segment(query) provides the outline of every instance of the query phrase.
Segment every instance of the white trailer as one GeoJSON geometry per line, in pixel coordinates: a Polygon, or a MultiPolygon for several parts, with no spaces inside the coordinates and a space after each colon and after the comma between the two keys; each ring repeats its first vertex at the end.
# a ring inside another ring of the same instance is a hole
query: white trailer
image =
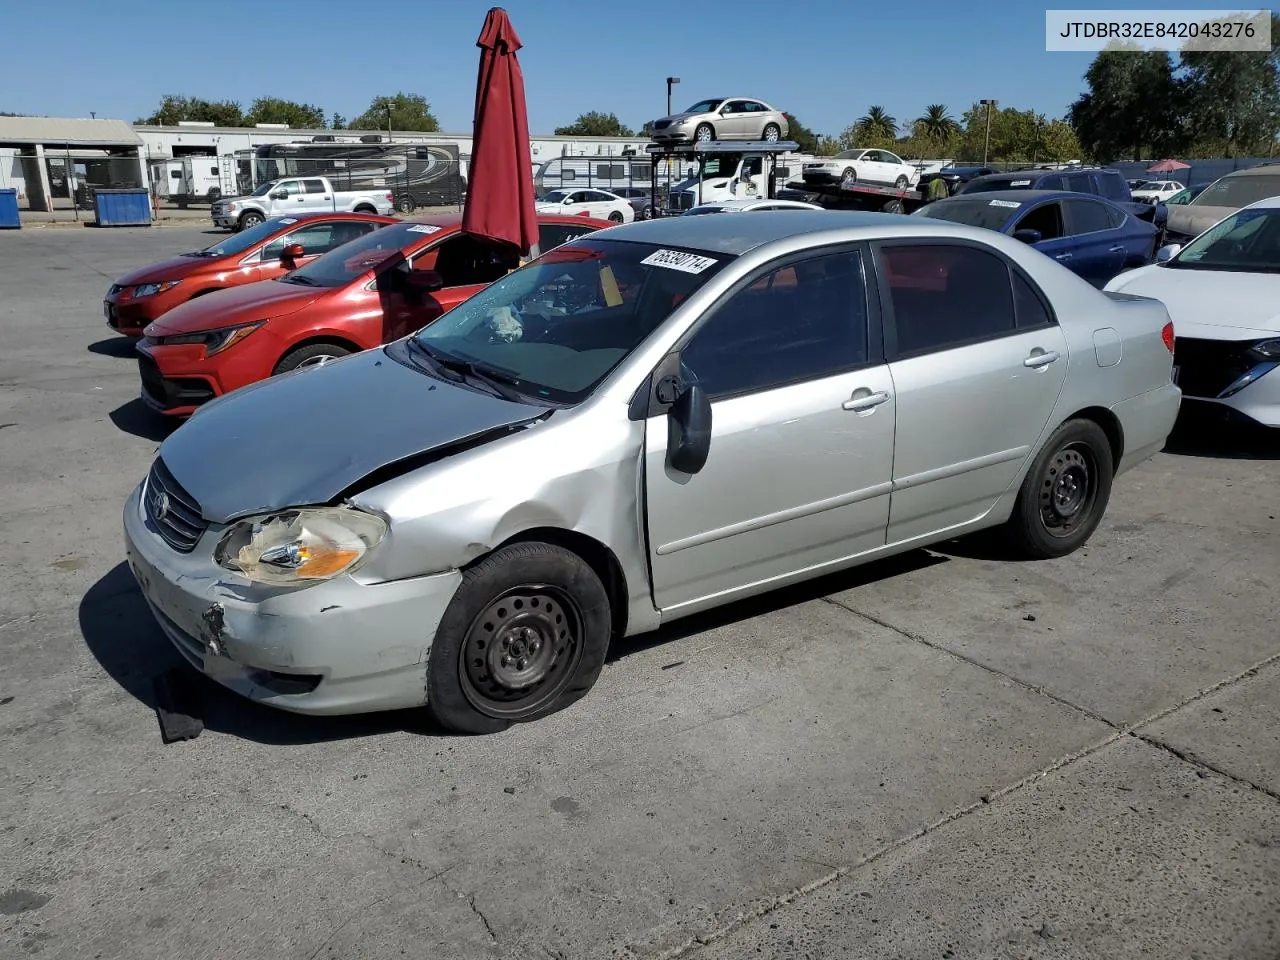
{"type": "Polygon", "coordinates": [[[157,200],[163,199],[175,203],[184,208],[193,203],[212,203],[223,195],[221,162],[217,156],[191,156],[164,161],[154,161],[150,164],[153,193],[157,200]]]}

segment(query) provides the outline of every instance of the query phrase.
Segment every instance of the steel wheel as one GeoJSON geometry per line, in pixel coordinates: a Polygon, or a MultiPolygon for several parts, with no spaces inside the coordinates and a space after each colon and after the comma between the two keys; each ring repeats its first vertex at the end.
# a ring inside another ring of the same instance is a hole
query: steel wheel
{"type": "Polygon", "coordinates": [[[543,584],[517,587],[507,591],[487,605],[473,621],[462,644],[459,661],[459,677],[464,695],[477,710],[489,716],[512,720],[528,717],[559,696],[573,678],[582,654],[583,616],[575,600],[560,588],[543,584]]]}
{"type": "Polygon", "coordinates": [[[1072,443],[1058,450],[1050,460],[1046,470],[1042,473],[1039,498],[1041,523],[1048,535],[1061,539],[1071,537],[1079,527],[1090,520],[1097,493],[1097,466],[1087,445],[1079,443],[1072,443]]]}

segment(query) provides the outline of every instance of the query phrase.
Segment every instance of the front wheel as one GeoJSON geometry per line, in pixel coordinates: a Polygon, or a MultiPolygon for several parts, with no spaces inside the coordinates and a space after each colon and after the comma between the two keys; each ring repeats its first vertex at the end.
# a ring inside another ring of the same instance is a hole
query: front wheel
{"type": "Polygon", "coordinates": [[[1091,420],[1076,419],[1065,422],[1052,434],[1025,477],[1012,514],[1005,527],[1006,536],[1016,551],[1027,559],[1051,559],[1066,556],[1082,546],[1098,527],[1108,503],[1114,471],[1113,456],[1109,440],[1100,426],[1091,420]]]}
{"type": "Polygon", "coordinates": [[[712,142],[715,138],[714,128],[709,123],[703,123],[698,125],[695,130],[694,139],[697,142],[712,142]]]}
{"type": "Polygon", "coordinates": [[[511,724],[537,719],[568,707],[586,694],[602,670],[611,634],[610,602],[601,580],[579,556],[563,548],[539,541],[505,546],[467,570],[438,627],[430,650],[427,679],[428,711],[444,728],[458,733],[479,734],[499,732],[511,724]]]}
{"type": "Polygon", "coordinates": [[[908,187],[909,181],[908,177],[904,175],[900,175],[895,182],[895,187],[900,190],[904,190],[908,187]]]}
{"type": "Polygon", "coordinates": [[[238,229],[242,231],[259,225],[264,222],[264,218],[261,213],[254,211],[250,211],[241,215],[238,221],[238,229]]]}
{"type": "Polygon", "coordinates": [[[345,346],[329,343],[313,343],[298,348],[285,355],[277,365],[272,373],[279,374],[302,368],[320,366],[347,355],[353,352],[345,346]]]}
{"type": "Polygon", "coordinates": [[[840,186],[844,188],[852,187],[857,181],[856,170],[852,167],[845,167],[841,174],[840,181],[840,186]]]}

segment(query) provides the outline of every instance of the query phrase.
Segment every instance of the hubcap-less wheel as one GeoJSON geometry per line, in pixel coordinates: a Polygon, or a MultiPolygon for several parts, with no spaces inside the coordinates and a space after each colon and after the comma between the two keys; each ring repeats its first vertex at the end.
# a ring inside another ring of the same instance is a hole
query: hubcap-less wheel
{"type": "Polygon", "coordinates": [[[545,585],[530,585],[509,590],[486,606],[474,620],[463,643],[460,658],[460,679],[466,699],[479,711],[493,717],[516,720],[530,715],[560,695],[572,678],[581,655],[582,617],[574,600],[557,588],[545,585]]]}
{"type": "Polygon", "coordinates": [[[695,135],[696,142],[711,142],[714,138],[714,132],[712,128],[709,124],[701,124],[696,128],[695,135]]]}
{"type": "Polygon", "coordinates": [[[1058,451],[1051,460],[1042,479],[1039,499],[1041,521],[1047,533],[1058,538],[1070,537],[1080,525],[1090,517],[1096,493],[1096,466],[1092,461],[1087,448],[1077,444],[1072,444],[1058,451]]]}

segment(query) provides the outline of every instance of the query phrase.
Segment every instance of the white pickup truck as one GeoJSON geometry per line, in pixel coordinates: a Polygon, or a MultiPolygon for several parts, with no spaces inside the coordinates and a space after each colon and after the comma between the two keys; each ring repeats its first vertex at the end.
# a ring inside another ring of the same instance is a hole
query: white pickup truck
{"type": "Polygon", "coordinates": [[[363,212],[391,215],[394,209],[392,192],[388,189],[353,191],[336,191],[330,180],[323,177],[298,177],[277,180],[261,184],[252,194],[220,200],[212,204],[212,219],[217,226],[238,231],[255,226],[270,218],[302,213],[341,212],[363,212]]]}

